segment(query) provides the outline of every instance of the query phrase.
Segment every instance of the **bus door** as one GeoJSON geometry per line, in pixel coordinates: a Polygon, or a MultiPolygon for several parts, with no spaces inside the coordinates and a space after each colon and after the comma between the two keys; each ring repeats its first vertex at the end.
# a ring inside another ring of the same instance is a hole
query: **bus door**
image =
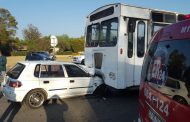
{"type": "Polygon", "coordinates": [[[128,31],[127,56],[127,63],[126,72],[127,76],[126,77],[129,84],[128,84],[129,86],[134,85],[139,85],[140,83],[140,78],[143,61],[145,53],[147,42],[147,20],[143,20],[134,18],[128,18],[128,27],[127,31],[128,31]]]}

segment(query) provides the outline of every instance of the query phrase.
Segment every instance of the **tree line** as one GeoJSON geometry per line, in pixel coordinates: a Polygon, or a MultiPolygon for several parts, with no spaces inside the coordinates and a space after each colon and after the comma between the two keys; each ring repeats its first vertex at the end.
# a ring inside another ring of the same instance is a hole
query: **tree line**
{"type": "MultiPolygon", "coordinates": [[[[24,48],[28,49],[24,51],[26,53],[30,51],[48,51],[51,49],[50,42],[50,35],[48,36],[42,36],[42,35],[37,27],[32,24],[28,24],[28,26],[22,30],[23,38],[24,39],[18,39],[20,38],[16,37],[16,32],[18,28],[17,26],[18,24],[14,16],[12,16],[10,12],[6,9],[2,8],[0,8],[0,49],[3,50],[4,55],[10,56],[11,54],[15,54],[20,53],[24,48]]],[[[83,36],[76,38],[69,37],[67,34],[62,34],[64,35],[56,35],[56,36],[58,40],[58,44],[59,45],[55,46],[59,48],[58,54],[64,54],[65,52],[76,53],[82,51],[84,51],[84,38],[83,36]]]]}

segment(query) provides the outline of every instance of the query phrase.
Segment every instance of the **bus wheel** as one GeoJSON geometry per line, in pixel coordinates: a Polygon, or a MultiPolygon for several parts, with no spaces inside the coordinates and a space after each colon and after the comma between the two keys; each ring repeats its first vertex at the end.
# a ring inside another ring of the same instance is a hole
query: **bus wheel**
{"type": "Polygon", "coordinates": [[[101,85],[97,87],[93,93],[94,95],[98,95],[98,96],[103,94],[103,92],[105,88],[105,84],[101,84],[101,85]]]}
{"type": "Polygon", "coordinates": [[[103,84],[99,86],[98,86],[94,92],[94,94],[102,97],[107,97],[111,96],[111,92],[108,87],[104,84],[103,84]]]}
{"type": "Polygon", "coordinates": [[[186,99],[180,96],[174,96],[173,98],[176,102],[186,105],[188,105],[187,101],[185,100],[186,99]]]}

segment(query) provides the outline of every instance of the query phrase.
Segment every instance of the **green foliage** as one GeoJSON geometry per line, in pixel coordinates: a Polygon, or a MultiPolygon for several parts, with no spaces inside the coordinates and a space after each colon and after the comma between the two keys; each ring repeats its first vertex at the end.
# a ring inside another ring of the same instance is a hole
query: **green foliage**
{"type": "Polygon", "coordinates": [[[33,41],[37,40],[41,37],[41,33],[39,31],[37,27],[31,24],[29,24],[28,27],[23,30],[23,35],[25,40],[29,41],[33,41]]]}
{"type": "Polygon", "coordinates": [[[14,37],[16,33],[17,25],[18,24],[16,20],[11,14],[9,11],[3,8],[0,8],[0,48],[4,50],[4,54],[6,55],[10,55],[10,51],[12,50],[12,46],[15,42],[15,37],[14,37]]]}
{"type": "Polygon", "coordinates": [[[13,56],[26,56],[27,52],[25,51],[14,51],[10,54],[13,56]]]}
{"type": "Polygon", "coordinates": [[[50,43],[49,39],[45,38],[41,38],[36,40],[31,41],[27,41],[28,52],[29,51],[42,51],[40,50],[45,51],[49,51],[50,47],[50,43]]]}
{"type": "Polygon", "coordinates": [[[72,55],[73,53],[74,52],[70,51],[61,52],[60,51],[55,54],[57,55],[72,55]]]}
{"type": "Polygon", "coordinates": [[[72,51],[76,53],[79,52],[84,51],[84,40],[81,38],[75,38],[77,39],[72,39],[71,42],[72,51]]]}
{"type": "Polygon", "coordinates": [[[0,31],[3,32],[1,36],[7,37],[8,38],[12,36],[15,36],[16,31],[17,27],[17,23],[18,24],[16,20],[11,14],[9,11],[3,8],[0,8],[0,31]]]}
{"type": "Polygon", "coordinates": [[[58,44],[57,47],[59,47],[60,52],[70,51],[75,52],[84,51],[84,37],[76,38],[71,38],[67,35],[65,34],[61,36],[57,36],[58,40],[58,44]]]}
{"type": "MultiPolygon", "coordinates": [[[[16,32],[17,28],[17,24],[18,24],[15,18],[11,14],[8,10],[1,8],[0,9],[0,48],[4,50],[5,51],[5,55],[11,55],[9,54],[16,55],[27,55],[25,54],[29,51],[49,51],[51,47],[50,44],[50,36],[45,36],[43,38],[37,27],[31,24],[30,24],[23,30],[23,34],[24,40],[20,40],[20,39],[15,37],[16,32]],[[21,47],[27,47],[27,51],[17,51],[19,50],[23,48],[21,47]],[[12,54],[11,52],[12,50],[12,54]]],[[[64,35],[60,35],[56,36],[58,40],[58,44],[59,45],[55,46],[59,48],[59,52],[57,54],[67,55],[68,54],[76,53],[80,51],[84,51],[84,37],[76,38],[72,38],[67,35],[68,34],[62,34],[64,35]]]]}
{"type": "Polygon", "coordinates": [[[58,46],[60,50],[62,52],[66,51],[70,51],[71,49],[70,43],[70,39],[68,35],[64,34],[60,36],[57,36],[58,42],[57,48],[58,46]]]}

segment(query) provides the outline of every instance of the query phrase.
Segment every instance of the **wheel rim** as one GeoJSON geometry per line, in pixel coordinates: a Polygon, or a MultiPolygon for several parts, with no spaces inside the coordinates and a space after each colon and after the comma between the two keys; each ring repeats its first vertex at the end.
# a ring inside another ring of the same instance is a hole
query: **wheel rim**
{"type": "Polygon", "coordinates": [[[38,92],[34,92],[34,93],[30,95],[29,100],[29,105],[32,107],[36,107],[34,108],[39,107],[42,105],[44,101],[44,97],[43,93],[38,92]]]}

